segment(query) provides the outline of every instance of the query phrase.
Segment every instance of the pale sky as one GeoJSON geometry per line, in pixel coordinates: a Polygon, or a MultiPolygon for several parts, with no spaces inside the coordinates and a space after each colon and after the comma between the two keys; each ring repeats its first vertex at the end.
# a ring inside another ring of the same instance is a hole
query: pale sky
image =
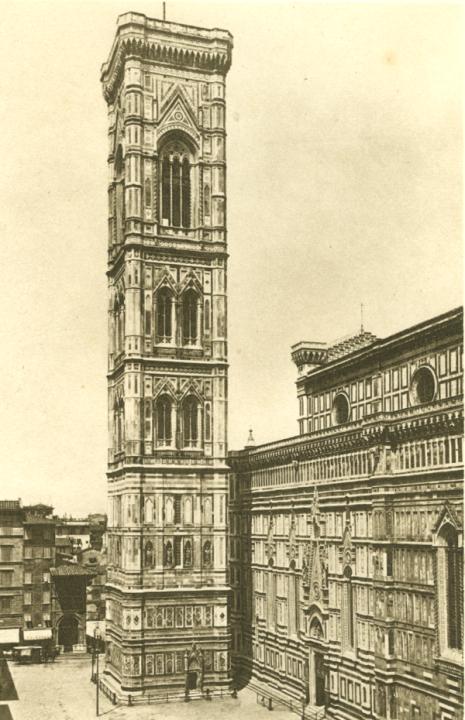
{"type": "MultiPolygon", "coordinates": [[[[262,3],[186,3],[167,0],[168,20],[229,29],[234,36],[233,65],[228,77],[229,355],[230,359],[229,416],[230,449],[242,448],[250,426],[258,443],[296,434],[295,369],[290,358],[290,346],[301,339],[327,341],[359,330],[361,301],[365,306],[365,327],[382,337],[462,303],[462,140],[463,26],[461,5],[262,3]]],[[[11,0],[1,4],[0,57],[1,228],[3,256],[0,266],[1,318],[0,497],[49,502],[61,513],[85,514],[105,509],[107,440],[106,386],[107,116],[99,80],[100,67],[110,51],[118,14],[132,10],[161,18],[161,2],[11,0]]]]}

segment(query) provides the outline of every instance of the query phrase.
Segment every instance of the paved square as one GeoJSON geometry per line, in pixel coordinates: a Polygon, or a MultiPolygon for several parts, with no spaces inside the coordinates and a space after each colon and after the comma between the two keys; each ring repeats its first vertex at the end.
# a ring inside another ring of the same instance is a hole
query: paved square
{"type": "MultiPolygon", "coordinates": [[[[55,664],[19,665],[10,662],[9,666],[20,700],[8,703],[14,720],[90,720],[95,718],[95,685],[90,682],[91,665],[90,658],[60,657],[55,664]]],[[[208,702],[203,700],[186,703],[173,703],[131,707],[114,707],[104,695],[100,692],[100,716],[110,720],[204,720],[296,720],[297,716],[284,709],[275,709],[272,713],[257,703],[255,694],[246,689],[240,692],[236,701],[230,698],[208,702]]]]}

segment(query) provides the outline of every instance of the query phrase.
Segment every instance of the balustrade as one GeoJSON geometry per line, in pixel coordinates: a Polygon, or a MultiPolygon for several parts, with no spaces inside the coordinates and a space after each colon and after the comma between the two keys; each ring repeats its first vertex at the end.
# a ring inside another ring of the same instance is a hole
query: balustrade
{"type": "Polygon", "coordinates": [[[399,446],[393,454],[392,461],[392,466],[393,472],[401,472],[410,471],[448,466],[459,466],[463,461],[463,440],[461,436],[449,436],[440,438],[433,438],[406,443],[399,446]]]}
{"type": "MultiPolygon", "coordinates": [[[[261,469],[252,471],[252,490],[277,486],[308,485],[347,478],[356,478],[369,477],[375,470],[376,461],[375,454],[368,449],[294,463],[261,469]]],[[[414,441],[401,444],[391,453],[391,469],[386,472],[401,473],[423,469],[462,465],[463,459],[463,439],[458,435],[414,441]]]]}
{"type": "Polygon", "coordinates": [[[304,461],[297,466],[287,465],[255,471],[252,474],[252,489],[282,485],[303,485],[340,479],[348,477],[368,477],[374,470],[374,461],[372,455],[367,449],[344,454],[304,461]]]}

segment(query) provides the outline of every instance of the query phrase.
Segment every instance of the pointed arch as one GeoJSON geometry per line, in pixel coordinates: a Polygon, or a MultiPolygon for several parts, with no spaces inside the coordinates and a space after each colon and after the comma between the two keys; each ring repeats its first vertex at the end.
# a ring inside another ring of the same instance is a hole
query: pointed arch
{"type": "Polygon", "coordinates": [[[184,540],[183,555],[183,566],[187,568],[192,567],[193,563],[193,554],[192,541],[188,538],[184,540]]]}
{"type": "Polygon", "coordinates": [[[202,418],[202,414],[200,402],[196,396],[192,394],[188,394],[182,401],[181,412],[182,421],[183,445],[186,448],[195,448],[200,446],[202,418]]]}
{"type": "Polygon", "coordinates": [[[160,189],[161,219],[162,225],[177,228],[190,228],[192,223],[191,212],[191,168],[195,161],[196,153],[193,147],[192,140],[187,133],[169,131],[160,139],[159,150],[160,176],[161,180],[160,189]]]}
{"type": "Polygon", "coordinates": [[[168,380],[167,380],[161,384],[157,387],[155,389],[154,395],[154,399],[158,398],[160,395],[165,394],[169,396],[174,403],[176,400],[176,393],[175,388],[172,383],[168,380]]]}
{"type": "Polygon", "coordinates": [[[206,540],[203,544],[202,553],[202,563],[204,567],[211,567],[213,560],[213,555],[212,544],[210,540],[206,540]]]}
{"type": "Polygon", "coordinates": [[[181,297],[182,319],[182,337],[183,345],[194,345],[198,344],[199,336],[199,314],[200,298],[198,292],[192,286],[183,292],[181,297]]]}
{"type": "Polygon", "coordinates": [[[160,393],[155,400],[155,422],[156,444],[157,446],[168,447],[172,446],[174,434],[173,410],[174,406],[172,397],[166,393],[160,393]]]}
{"type": "Polygon", "coordinates": [[[121,396],[117,395],[115,399],[114,408],[114,425],[115,437],[114,446],[115,452],[119,452],[123,450],[124,444],[124,402],[121,396]]]}
{"type": "Polygon", "coordinates": [[[153,544],[149,539],[145,544],[144,549],[144,568],[150,568],[154,567],[155,563],[154,549],[153,544]]]}
{"type": "Polygon", "coordinates": [[[438,624],[439,646],[441,655],[447,655],[452,653],[460,656],[463,648],[463,541],[461,524],[454,509],[451,504],[446,503],[439,514],[434,530],[434,545],[436,549],[436,590],[438,613],[438,624]]]}
{"type": "Polygon", "coordinates": [[[189,525],[193,524],[193,503],[191,495],[186,495],[184,501],[184,524],[189,525]]]}
{"type": "Polygon", "coordinates": [[[355,645],[355,634],[354,611],[353,593],[352,572],[352,568],[348,565],[344,568],[343,575],[342,595],[341,616],[342,642],[342,652],[354,651],[355,645]]]}
{"type": "Polygon", "coordinates": [[[167,284],[163,284],[155,293],[155,331],[157,343],[172,343],[174,336],[175,307],[173,290],[167,284]]]}
{"type": "Polygon", "coordinates": [[[154,503],[152,497],[145,497],[144,506],[144,522],[148,524],[153,523],[154,519],[154,503]]]}

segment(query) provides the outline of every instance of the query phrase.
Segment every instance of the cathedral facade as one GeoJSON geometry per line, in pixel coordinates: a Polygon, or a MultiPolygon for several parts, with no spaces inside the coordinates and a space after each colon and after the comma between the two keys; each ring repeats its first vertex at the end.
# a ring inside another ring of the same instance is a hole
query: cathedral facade
{"type": "Polygon", "coordinates": [[[227,566],[227,465],[226,406],[227,402],[225,80],[231,61],[232,37],[226,30],[209,30],[148,18],[135,12],[119,16],[115,41],[101,75],[109,122],[109,240],[108,251],[109,327],[108,401],[110,440],[108,467],[109,525],[108,529],[107,644],[105,687],[123,702],[159,695],[188,698],[206,691],[228,687],[230,675],[227,566]]]}
{"type": "Polygon", "coordinates": [[[463,468],[462,309],[455,310],[381,340],[365,332],[329,347],[322,343],[300,342],[291,350],[298,372],[299,436],[231,453],[230,503],[231,621],[234,685],[254,687],[266,703],[283,702],[306,718],[417,720],[460,720],[463,716],[463,468]]]}

